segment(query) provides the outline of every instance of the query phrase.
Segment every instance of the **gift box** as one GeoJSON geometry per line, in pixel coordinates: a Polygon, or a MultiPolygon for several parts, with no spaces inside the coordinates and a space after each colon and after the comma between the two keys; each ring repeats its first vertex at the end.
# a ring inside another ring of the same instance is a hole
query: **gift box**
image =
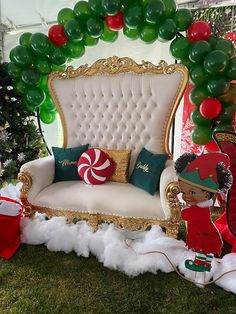
{"type": "Polygon", "coordinates": [[[22,217],[23,209],[23,205],[17,201],[6,197],[0,197],[0,257],[6,259],[10,259],[14,254],[20,245],[21,241],[20,222],[22,217]]]}

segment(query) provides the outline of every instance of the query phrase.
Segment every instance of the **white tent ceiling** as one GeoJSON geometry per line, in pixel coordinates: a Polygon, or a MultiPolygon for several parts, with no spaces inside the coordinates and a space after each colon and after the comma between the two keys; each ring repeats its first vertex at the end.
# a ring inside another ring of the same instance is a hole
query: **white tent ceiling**
{"type": "MultiPolygon", "coordinates": [[[[42,18],[46,22],[51,22],[56,21],[57,15],[60,9],[66,7],[73,8],[78,1],[78,0],[26,0],[0,0],[1,22],[11,28],[14,26],[39,24],[42,23],[42,18]]],[[[178,0],[176,1],[180,6],[196,8],[209,6],[230,5],[236,5],[236,0],[178,0]]]]}

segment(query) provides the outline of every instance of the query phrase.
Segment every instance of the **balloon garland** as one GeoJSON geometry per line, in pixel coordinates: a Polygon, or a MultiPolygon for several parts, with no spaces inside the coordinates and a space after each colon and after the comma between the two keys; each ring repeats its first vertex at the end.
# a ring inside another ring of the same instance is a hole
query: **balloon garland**
{"type": "Polygon", "coordinates": [[[170,47],[170,54],[181,63],[188,67],[190,75],[190,81],[193,87],[190,93],[190,101],[195,107],[191,115],[191,121],[195,126],[191,135],[191,140],[195,143],[201,145],[209,144],[212,140],[212,131],[217,130],[233,130],[232,123],[235,116],[236,94],[236,85],[231,81],[236,80],[236,63],[235,50],[230,36],[225,39],[212,37],[210,25],[203,21],[193,22],[192,13],[187,9],[177,9],[175,0],[90,0],[77,2],[73,9],[65,8],[59,11],[57,18],[58,24],[51,26],[48,32],[48,36],[42,33],[25,33],[20,36],[19,45],[10,51],[10,62],[8,66],[8,73],[14,82],[14,89],[18,94],[23,96],[22,104],[25,110],[32,112],[39,110],[41,122],[52,123],[56,117],[56,108],[50,96],[47,85],[48,74],[55,70],[64,70],[66,65],[70,60],[80,58],[85,52],[86,46],[94,46],[101,40],[108,42],[114,42],[118,36],[118,32],[122,29],[125,36],[132,40],[139,38],[146,43],[151,43],[157,40],[164,42],[172,40],[170,47]],[[181,33],[186,31],[186,37],[181,33]]]}

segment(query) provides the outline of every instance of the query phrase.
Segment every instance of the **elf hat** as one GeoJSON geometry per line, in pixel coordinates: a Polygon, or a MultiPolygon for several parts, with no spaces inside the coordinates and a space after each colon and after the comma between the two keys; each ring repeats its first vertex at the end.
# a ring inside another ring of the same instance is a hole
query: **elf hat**
{"type": "Polygon", "coordinates": [[[217,177],[216,169],[218,164],[222,162],[225,164],[225,170],[230,166],[230,160],[227,154],[219,153],[208,153],[197,157],[192,162],[187,165],[179,175],[179,180],[180,180],[189,184],[210,192],[217,192],[219,188],[219,183],[217,177]]]}

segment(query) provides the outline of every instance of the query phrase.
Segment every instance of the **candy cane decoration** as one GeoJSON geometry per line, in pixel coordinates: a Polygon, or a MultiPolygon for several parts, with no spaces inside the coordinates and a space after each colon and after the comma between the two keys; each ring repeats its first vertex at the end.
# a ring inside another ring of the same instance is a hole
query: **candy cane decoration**
{"type": "Polygon", "coordinates": [[[112,174],[113,170],[113,164],[111,160],[107,155],[107,154],[99,149],[95,148],[96,149],[92,148],[84,152],[79,159],[77,166],[78,168],[78,172],[79,176],[83,179],[85,183],[90,184],[101,184],[107,181],[112,174]]]}

